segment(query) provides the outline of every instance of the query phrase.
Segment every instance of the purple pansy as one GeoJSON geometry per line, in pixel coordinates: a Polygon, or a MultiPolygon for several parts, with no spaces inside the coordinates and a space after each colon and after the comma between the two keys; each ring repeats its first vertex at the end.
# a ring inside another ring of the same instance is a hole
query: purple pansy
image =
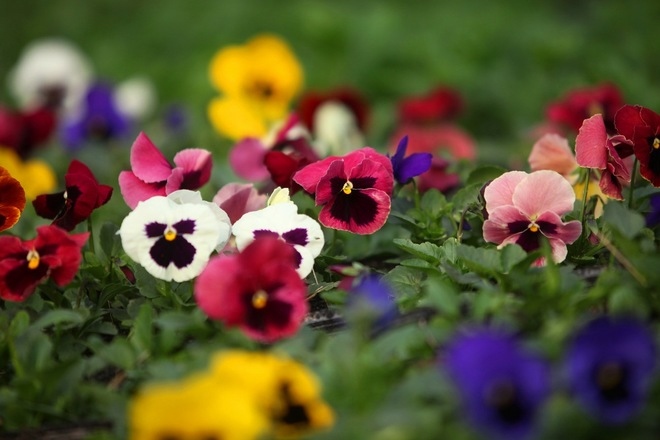
{"type": "Polygon", "coordinates": [[[422,174],[429,170],[432,164],[433,154],[424,152],[410,154],[409,156],[405,157],[408,143],[408,136],[406,135],[400,140],[395,153],[391,158],[395,180],[402,185],[410,182],[413,178],[422,174]]]}
{"type": "Polygon", "coordinates": [[[91,140],[106,141],[112,139],[119,138],[128,134],[130,130],[130,120],[120,112],[114,99],[113,90],[109,85],[102,83],[96,83],[88,89],[82,108],[75,118],[65,121],[62,133],[63,142],[69,148],[73,150],[80,148],[87,142],[91,140]]]}
{"type": "Polygon", "coordinates": [[[591,413],[604,423],[615,424],[624,423],[636,414],[644,402],[656,364],[656,356],[657,352],[651,332],[640,322],[631,318],[617,318],[602,316],[587,323],[573,338],[567,350],[566,365],[569,385],[577,400],[591,413]]]}
{"type": "Polygon", "coordinates": [[[462,333],[451,342],[442,359],[459,393],[468,417],[475,427],[492,438],[512,440],[528,438],[534,433],[537,416],[541,406],[549,395],[549,366],[539,357],[523,349],[512,335],[493,329],[479,329],[471,332],[462,333]]]}

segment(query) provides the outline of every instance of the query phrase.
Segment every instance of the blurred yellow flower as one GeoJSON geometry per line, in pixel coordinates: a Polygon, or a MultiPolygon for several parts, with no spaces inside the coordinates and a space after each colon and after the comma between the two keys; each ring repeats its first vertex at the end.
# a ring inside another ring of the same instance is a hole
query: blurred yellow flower
{"type": "Polygon", "coordinates": [[[275,35],[263,34],[250,39],[245,45],[235,45],[224,47],[215,54],[210,64],[209,74],[211,82],[223,96],[215,98],[209,103],[208,110],[209,119],[218,132],[234,140],[250,137],[262,137],[266,135],[271,124],[285,117],[291,101],[302,90],[303,80],[303,70],[298,60],[285,41],[275,35]]]}
{"type": "Polygon", "coordinates": [[[237,351],[229,351],[218,354],[213,360],[209,373],[222,383],[229,383],[240,388],[246,393],[250,393],[272,421],[276,438],[297,438],[312,431],[331,427],[334,422],[334,412],[321,398],[321,388],[317,379],[305,366],[291,359],[266,353],[256,353],[237,351]]]}
{"type": "Polygon", "coordinates": [[[161,440],[165,439],[180,440],[218,439],[227,440],[255,440],[268,431],[270,422],[254,402],[252,395],[244,392],[238,387],[224,386],[214,377],[204,373],[199,373],[178,382],[151,385],[142,389],[132,400],[129,409],[129,439],[134,440],[161,440]]]}
{"type": "Polygon", "coordinates": [[[33,201],[38,195],[52,192],[56,189],[57,182],[55,174],[52,168],[44,161],[33,159],[23,162],[14,150],[8,148],[0,147],[0,166],[4,167],[15,179],[19,181],[25,192],[25,197],[27,201],[33,201]]]}

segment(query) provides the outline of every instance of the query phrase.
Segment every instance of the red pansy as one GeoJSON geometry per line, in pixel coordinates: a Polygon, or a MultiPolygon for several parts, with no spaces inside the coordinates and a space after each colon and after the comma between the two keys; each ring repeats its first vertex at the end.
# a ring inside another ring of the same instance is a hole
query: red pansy
{"type": "Polygon", "coordinates": [[[25,206],[26,202],[25,192],[19,181],[11,176],[5,168],[0,167],[0,232],[12,227],[17,223],[25,206]]]}
{"type": "Polygon", "coordinates": [[[59,286],[63,286],[71,282],[78,270],[81,260],[81,249],[87,240],[90,233],[70,234],[55,225],[37,227],[37,235],[35,239],[25,241],[13,236],[0,236],[0,297],[6,300],[15,301],[23,301],[34,292],[36,286],[49,277],[59,286]]]}
{"type": "Polygon", "coordinates": [[[632,142],[634,154],[638,160],[640,165],[640,174],[654,186],[659,188],[660,184],[660,115],[644,107],[627,105],[619,110],[615,116],[615,125],[618,133],[632,142]]]}
{"type": "Polygon", "coordinates": [[[88,219],[92,212],[109,201],[113,190],[112,186],[99,184],[92,172],[84,163],[74,159],[70,164],[65,177],[65,190],[58,193],[37,196],[33,203],[36,213],[43,218],[52,219],[54,224],[66,230],[70,231],[74,229],[76,225],[88,219]]]}

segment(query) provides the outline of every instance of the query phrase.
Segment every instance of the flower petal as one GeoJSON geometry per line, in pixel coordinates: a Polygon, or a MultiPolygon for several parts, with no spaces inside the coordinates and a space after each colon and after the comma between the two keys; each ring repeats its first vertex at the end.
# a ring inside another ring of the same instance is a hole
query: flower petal
{"type": "Polygon", "coordinates": [[[513,205],[513,193],[518,184],[528,176],[528,173],[521,171],[511,171],[503,174],[488,184],[484,191],[484,197],[486,204],[486,208],[489,213],[500,206],[513,205]]]}
{"type": "Polygon", "coordinates": [[[179,152],[174,156],[173,160],[177,167],[182,168],[184,175],[184,181],[181,189],[195,190],[207,183],[210,179],[212,168],[212,156],[210,151],[198,148],[189,148],[179,152]]]}
{"type": "Polygon", "coordinates": [[[525,224],[524,229],[531,221],[526,217],[513,205],[505,205],[498,208],[489,213],[489,218],[483,223],[483,236],[486,241],[498,244],[503,243],[508,237],[520,233],[520,228],[513,228],[511,225],[525,224]]]}
{"type": "Polygon", "coordinates": [[[359,191],[354,191],[349,195],[341,193],[333,200],[324,206],[319,215],[319,222],[323,225],[330,228],[349,231],[358,234],[372,234],[381,228],[387,220],[391,207],[391,200],[389,194],[377,189],[366,189],[359,191]]]}
{"type": "Polygon", "coordinates": [[[150,183],[165,181],[171,173],[172,167],[160,150],[152,142],[144,132],[141,132],[136,139],[131,147],[130,160],[132,170],[136,177],[145,182],[150,183]]]}
{"type": "Polygon", "coordinates": [[[155,196],[165,196],[166,192],[164,182],[148,183],[141,180],[131,171],[121,171],[118,180],[121,193],[126,203],[131,209],[135,209],[139,202],[143,201],[155,196]]]}
{"type": "Polygon", "coordinates": [[[229,183],[220,188],[212,200],[216,204],[227,213],[232,224],[234,223],[246,213],[264,208],[267,200],[267,195],[259,194],[253,184],[249,183],[244,184],[238,183],[229,183]]]}
{"type": "Polygon", "coordinates": [[[229,163],[233,171],[240,177],[247,180],[258,181],[268,178],[270,175],[264,161],[265,156],[268,150],[260,140],[255,138],[244,138],[233,146],[229,153],[229,163]]]}
{"type": "Polygon", "coordinates": [[[575,201],[575,194],[570,183],[557,172],[548,170],[540,170],[530,174],[516,186],[515,190],[512,196],[513,204],[525,215],[530,219],[534,218],[547,211],[553,212],[561,216],[571,211],[575,201]]]}
{"type": "Polygon", "coordinates": [[[238,98],[223,97],[213,99],[208,106],[208,116],[212,124],[216,130],[231,139],[236,140],[242,139],[247,137],[260,138],[266,135],[268,131],[265,121],[260,117],[259,113],[248,101],[238,98]]]}
{"type": "Polygon", "coordinates": [[[569,145],[567,139],[557,134],[544,134],[534,145],[528,159],[529,164],[532,171],[543,170],[552,170],[561,174],[567,179],[576,170],[578,166],[572,150],[569,145]]]}
{"type": "Polygon", "coordinates": [[[596,114],[588,119],[584,120],[576,138],[575,151],[576,149],[576,160],[580,166],[589,168],[602,169],[606,168],[608,154],[606,144],[607,146],[608,136],[602,114],[596,114]]]}

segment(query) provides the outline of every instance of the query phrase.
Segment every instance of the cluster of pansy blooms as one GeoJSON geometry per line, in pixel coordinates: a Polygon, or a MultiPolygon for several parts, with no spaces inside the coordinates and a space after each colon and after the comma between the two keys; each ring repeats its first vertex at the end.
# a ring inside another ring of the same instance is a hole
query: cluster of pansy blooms
{"type": "MultiPolygon", "coordinates": [[[[244,44],[222,48],[212,59],[209,77],[220,95],[208,104],[209,120],[219,132],[236,142],[227,159],[236,175],[252,183],[228,182],[208,202],[199,190],[212,179],[213,153],[200,147],[179,150],[170,161],[144,132],[139,134],[130,148],[130,168],[118,175],[119,190],[129,210],[118,231],[125,254],[154,277],[165,282],[192,283],[195,303],[211,319],[237,329],[264,346],[296,335],[309,312],[307,277],[313,276],[314,262],[325,248],[324,228],[362,235],[376,234],[388,222],[396,187],[415,182],[418,191],[457,189],[460,177],[450,172],[452,161],[476,158],[473,140],[453,121],[464,105],[458,93],[444,87],[401,101],[397,125],[386,148],[390,155],[364,145],[369,110],[358,92],[346,88],[303,95],[295,112],[289,106],[302,89],[303,69],[287,44],[275,35],[260,35],[244,44]],[[304,191],[318,208],[318,218],[300,212],[291,195],[304,191]]],[[[532,263],[537,267],[566,260],[569,246],[584,235],[582,220],[568,219],[576,200],[598,195],[602,203],[592,215],[597,216],[608,198],[621,200],[637,171],[654,186],[660,186],[660,116],[641,106],[625,105],[616,88],[610,84],[591,90],[581,90],[548,107],[549,124],[540,129],[529,159],[531,172],[509,170],[483,187],[483,239],[501,248],[514,243],[531,254],[548,242],[549,252],[532,263]],[[576,134],[574,153],[565,136],[576,134]]],[[[77,274],[90,232],[72,233],[112,196],[112,187],[99,183],[86,164],[72,159],[59,192],[54,175],[49,184],[32,189],[30,172],[42,172],[43,164],[25,160],[54,128],[56,116],[66,115],[62,131],[66,143],[75,148],[91,133],[105,137],[126,133],[130,124],[116,107],[108,86],[91,86],[91,73],[64,64],[52,86],[35,89],[20,64],[14,76],[26,113],[0,111],[0,142],[10,147],[0,169],[0,228],[7,229],[17,222],[28,200],[38,215],[53,222],[37,228],[34,240],[0,236],[0,298],[23,302],[47,277],[60,287],[70,283],[77,274]]],[[[132,439],[193,438],[251,439],[266,435],[289,438],[332,426],[334,415],[322,398],[316,378],[299,362],[267,352],[223,352],[216,355],[208,369],[174,382],[143,386],[130,402],[129,427],[132,439]]],[[[459,332],[440,352],[438,363],[454,384],[469,420],[491,438],[522,439],[534,434],[540,409],[552,392],[550,364],[508,331],[484,326],[459,332]]],[[[560,371],[566,391],[603,423],[621,424],[635,415],[642,406],[656,366],[656,348],[650,331],[639,321],[602,316],[583,325],[568,343],[560,371]]],[[[398,316],[394,290],[378,276],[366,276],[348,284],[352,313],[373,313],[375,330],[398,316]]],[[[73,66],[86,63],[69,53],[73,66]]],[[[50,78],[37,78],[34,83],[49,84],[50,78]]],[[[35,54],[24,63],[37,63],[35,54]]]]}

